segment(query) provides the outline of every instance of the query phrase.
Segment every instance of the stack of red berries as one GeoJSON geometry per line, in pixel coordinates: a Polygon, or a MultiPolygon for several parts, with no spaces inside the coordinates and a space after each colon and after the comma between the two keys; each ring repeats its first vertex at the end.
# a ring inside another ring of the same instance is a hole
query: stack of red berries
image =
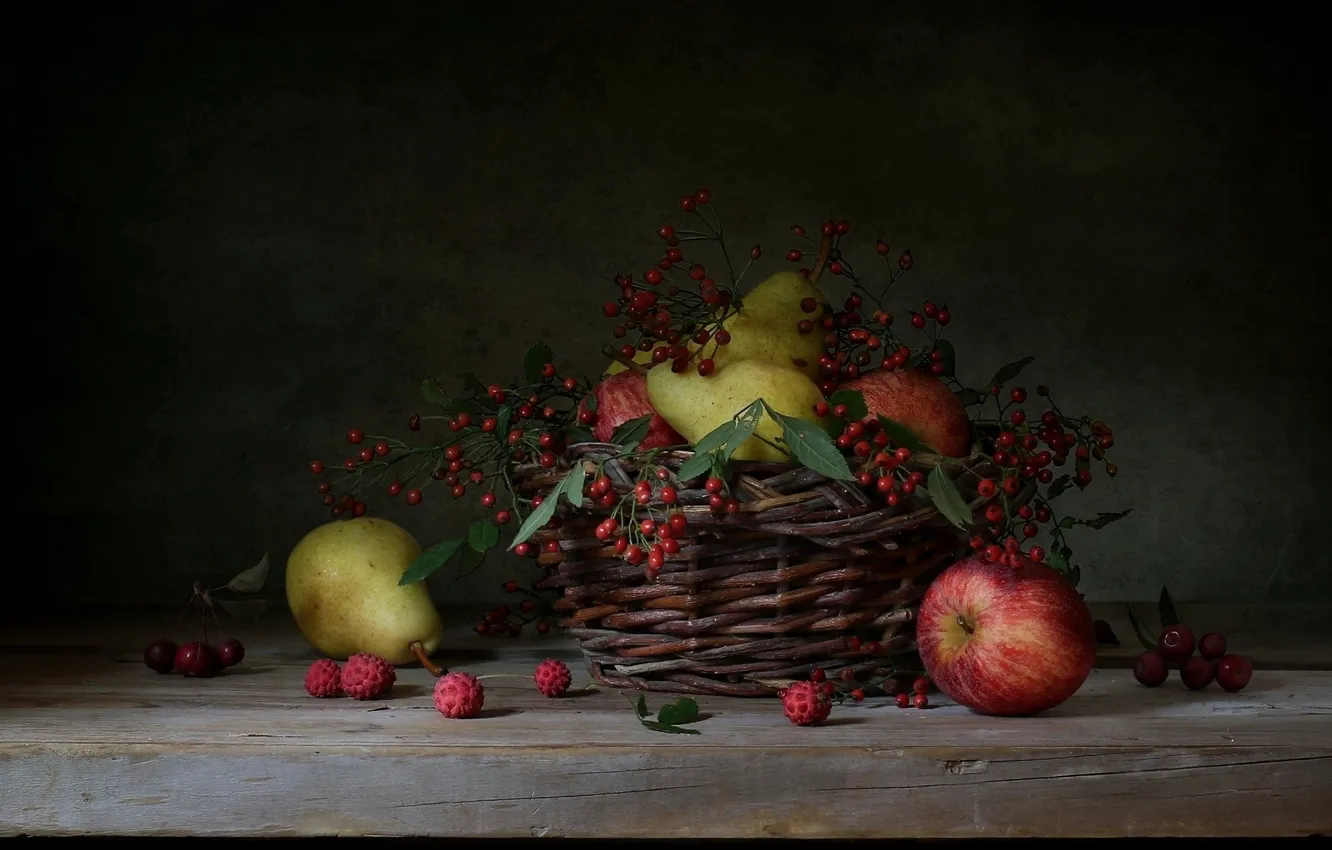
{"type": "Polygon", "coordinates": [[[1253,671],[1252,663],[1246,657],[1228,652],[1226,638],[1222,633],[1210,632],[1195,640],[1194,632],[1187,626],[1180,623],[1163,628],[1158,638],[1156,648],[1143,651],[1135,661],[1134,676],[1142,684],[1149,687],[1161,686],[1169,676],[1170,668],[1178,669],[1181,681],[1191,690],[1202,690],[1214,681],[1227,692],[1238,692],[1249,684],[1253,671]]]}

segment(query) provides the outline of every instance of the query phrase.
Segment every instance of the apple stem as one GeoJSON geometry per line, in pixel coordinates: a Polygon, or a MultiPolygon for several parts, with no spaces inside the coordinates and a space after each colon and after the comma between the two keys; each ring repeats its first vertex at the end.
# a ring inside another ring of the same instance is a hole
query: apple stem
{"type": "Polygon", "coordinates": [[[409,649],[420,663],[427,670],[435,677],[439,677],[447,673],[446,669],[436,664],[429,658],[422,645],[419,641],[414,641],[409,644],[409,649]]]}
{"type": "Polygon", "coordinates": [[[622,352],[611,344],[607,343],[602,347],[602,354],[624,365],[629,370],[640,375],[645,375],[646,371],[641,364],[630,358],[624,356],[622,352]]]}
{"type": "Polygon", "coordinates": [[[963,629],[966,634],[970,635],[974,634],[974,629],[960,613],[957,617],[957,624],[963,629]]]}
{"type": "Polygon", "coordinates": [[[809,279],[812,284],[817,282],[830,257],[833,245],[834,236],[830,235],[824,235],[821,240],[819,253],[815,263],[811,269],[809,279]]]}

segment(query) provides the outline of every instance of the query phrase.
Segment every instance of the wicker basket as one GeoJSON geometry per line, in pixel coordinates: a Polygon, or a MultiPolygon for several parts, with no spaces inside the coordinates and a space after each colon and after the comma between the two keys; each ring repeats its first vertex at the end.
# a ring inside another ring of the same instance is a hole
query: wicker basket
{"type": "MultiPolygon", "coordinates": [[[[831,677],[850,667],[856,677],[881,677],[921,668],[915,655],[914,622],[917,606],[932,578],[968,550],[969,535],[947,521],[920,490],[894,507],[869,497],[852,483],[832,480],[806,467],[732,461],[730,490],[742,507],[737,515],[714,514],[703,489],[684,489],[673,475],[691,452],[658,452],[653,464],[669,469],[679,497],[674,507],[688,518],[688,534],[655,579],[649,580],[642,565],[629,565],[593,532],[609,512],[587,500],[578,510],[560,500],[557,528],[542,528],[532,538],[542,544],[538,563],[547,569],[537,586],[562,592],[555,605],[567,633],[579,643],[590,675],[600,684],[615,688],[704,695],[769,696],[780,692],[781,681],[805,677],[818,666],[831,677]],[[550,539],[558,541],[558,551],[548,551],[550,539]]],[[[549,493],[574,463],[584,463],[590,479],[598,464],[620,493],[631,492],[638,473],[634,457],[618,458],[615,445],[585,443],[570,446],[556,470],[532,466],[516,470],[514,487],[528,497],[549,493]]],[[[975,491],[981,478],[1001,475],[986,455],[940,460],[974,514],[989,502],[975,491]]],[[[667,505],[654,501],[640,508],[656,519],[667,515],[667,505]]],[[[933,463],[912,460],[905,467],[931,471],[933,463]]],[[[1029,499],[1030,488],[1014,500],[1029,499]]]]}

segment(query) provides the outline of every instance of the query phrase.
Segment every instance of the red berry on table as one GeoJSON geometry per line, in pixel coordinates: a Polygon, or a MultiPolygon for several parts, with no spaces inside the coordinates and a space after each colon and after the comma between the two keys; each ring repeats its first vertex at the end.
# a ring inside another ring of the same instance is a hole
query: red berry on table
{"type": "Polygon", "coordinates": [[[1191,690],[1201,690],[1211,683],[1215,676],[1215,663],[1205,658],[1194,656],[1186,659],[1180,670],[1180,677],[1184,684],[1191,690]]]}
{"type": "Polygon", "coordinates": [[[354,444],[358,444],[362,442],[364,438],[364,432],[358,428],[352,428],[347,431],[347,438],[350,443],[354,444]]]}
{"type": "Polygon", "coordinates": [[[1158,652],[1154,650],[1146,650],[1139,655],[1135,661],[1133,671],[1138,682],[1149,687],[1155,687],[1164,683],[1168,676],[1169,671],[1164,657],[1158,652]]]}
{"type": "Polygon", "coordinates": [[[927,694],[918,692],[911,698],[912,706],[917,709],[925,709],[929,703],[927,694]]]}
{"type": "Polygon", "coordinates": [[[304,678],[304,685],[307,693],[314,697],[323,698],[337,697],[343,695],[341,683],[341,669],[337,662],[327,657],[313,662],[306,671],[304,678]]]}
{"type": "Polygon", "coordinates": [[[244,659],[245,653],[244,645],[237,639],[231,638],[219,645],[216,650],[218,663],[223,667],[231,667],[237,665],[244,659]]]}
{"type": "Polygon", "coordinates": [[[928,678],[922,676],[915,679],[913,683],[913,690],[915,693],[922,694],[927,693],[929,689],[929,682],[928,678]]]}
{"type": "Polygon", "coordinates": [[[171,672],[174,668],[177,649],[176,643],[169,639],[163,638],[151,641],[144,649],[143,658],[145,665],[156,672],[164,674],[171,672]]]}
{"type": "Polygon", "coordinates": [[[453,719],[464,719],[478,716],[484,704],[484,686],[474,675],[459,671],[455,671],[445,674],[436,681],[433,696],[433,702],[437,710],[446,717],[453,719]]]}
{"type": "Polygon", "coordinates": [[[174,666],[176,671],[188,677],[212,677],[219,668],[216,653],[210,644],[198,641],[193,641],[182,645],[177,648],[174,661],[174,666]]]}
{"type": "Polygon", "coordinates": [[[1226,654],[1227,643],[1223,634],[1213,632],[1203,635],[1198,644],[1198,652],[1204,658],[1211,660],[1217,660],[1226,654]]]}
{"type": "Polygon", "coordinates": [[[564,694],[568,689],[571,683],[571,671],[565,663],[557,659],[549,658],[542,661],[536,668],[534,678],[537,688],[541,693],[549,698],[556,698],[564,694]]]}
{"type": "Polygon", "coordinates": [[[1228,692],[1238,692],[1248,685],[1251,680],[1253,671],[1251,662],[1245,657],[1234,654],[1226,654],[1216,662],[1215,671],[1216,680],[1221,687],[1228,692]]]}
{"type": "Polygon", "coordinates": [[[904,709],[909,707],[912,695],[912,694],[904,691],[897,694],[895,700],[898,707],[904,709]]]}
{"type": "Polygon", "coordinates": [[[1186,626],[1180,624],[1169,627],[1162,631],[1158,639],[1158,649],[1167,660],[1180,661],[1192,655],[1195,648],[1195,639],[1190,629],[1186,626]]]}
{"type": "Polygon", "coordinates": [[[794,724],[802,726],[817,725],[826,719],[831,711],[832,702],[827,693],[816,682],[795,682],[781,692],[781,699],[785,716],[794,724]]]}
{"type": "Polygon", "coordinates": [[[850,695],[854,701],[859,702],[864,701],[865,695],[863,689],[857,688],[850,691],[850,695]]]}
{"type": "Polygon", "coordinates": [[[413,506],[419,504],[422,500],[423,496],[422,491],[418,488],[413,488],[406,493],[406,501],[409,506],[413,506]]]}

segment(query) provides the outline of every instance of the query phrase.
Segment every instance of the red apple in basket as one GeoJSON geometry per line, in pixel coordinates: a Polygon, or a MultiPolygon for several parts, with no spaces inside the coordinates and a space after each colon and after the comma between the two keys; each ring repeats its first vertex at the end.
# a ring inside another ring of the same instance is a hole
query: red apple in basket
{"type": "MultiPolygon", "coordinates": [[[[601,442],[609,441],[617,427],[626,422],[652,414],[648,433],[640,444],[640,449],[646,449],[687,444],[686,440],[667,423],[655,410],[648,397],[645,373],[634,370],[627,370],[603,378],[592,390],[596,403],[595,414],[596,418],[591,430],[595,439],[601,442]]],[[[586,408],[586,401],[580,403],[580,411],[586,408]]]]}
{"type": "Polygon", "coordinates": [[[989,562],[979,553],[948,566],[931,584],[920,605],[917,626],[919,654],[931,680],[948,698],[981,714],[1017,716],[1034,714],[1058,706],[1080,689],[1094,666],[1097,647],[1093,615],[1072,584],[1053,568],[1027,560],[1017,568],[989,562]]]}
{"type": "Polygon", "coordinates": [[[938,378],[917,368],[910,366],[896,369],[878,368],[840,386],[844,389],[861,391],[871,420],[880,414],[908,428],[923,442],[941,455],[959,457],[969,455],[971,446],[971,429],[966,407],[950,388],[938,378]]]}

